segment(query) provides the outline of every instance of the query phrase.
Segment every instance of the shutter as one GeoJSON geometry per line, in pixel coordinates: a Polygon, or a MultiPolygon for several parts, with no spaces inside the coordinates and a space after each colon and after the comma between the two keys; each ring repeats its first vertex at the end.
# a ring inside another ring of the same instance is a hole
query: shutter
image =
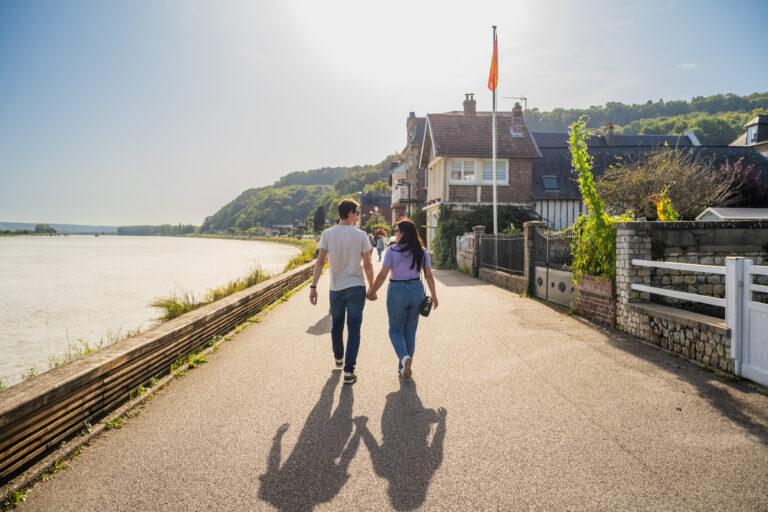
{"type": "MultiPolygon", "coordinates": [[[[497,184],[508,184],[508,162],[503,159],[497,159],[496,166],[496,176],[497,184]]],[[[493,162],[491,158],[487,160],[483,160],[483,169],[482,180],[486,183],[492,183],[493,177],[492,170],[493,162]]]]}
{"type": "Polygon", "coordinates": [[[485,182],[491,182],[493,177],[492,172],[492,160],[483,160],[483,169],[482,180],[485,182]]]}

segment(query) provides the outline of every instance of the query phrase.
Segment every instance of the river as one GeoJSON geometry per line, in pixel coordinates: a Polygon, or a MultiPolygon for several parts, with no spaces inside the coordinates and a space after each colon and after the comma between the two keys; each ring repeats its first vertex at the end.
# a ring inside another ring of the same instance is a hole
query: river
{"type": "Polygon", "coordinates": [[[155,324],[160,311],[149,305],[154,299],[176,292],[190,292],[199,298],[208,290],[242,276],[257,265],[270,273],[279,273],[289,259],[299,253],[297,248],[283,244],[255,241],[175,237],[91,236],[70,236],[53,237],[35,236],[0,237],[0,377],[6,386],[18,382],[23,374],[33,368],[39,373],[48,369],[50,356],[62,356],[70,344],[77,345],[81,339],[93,346],[125,335],[128,331],[148,328],[155,324]]]}

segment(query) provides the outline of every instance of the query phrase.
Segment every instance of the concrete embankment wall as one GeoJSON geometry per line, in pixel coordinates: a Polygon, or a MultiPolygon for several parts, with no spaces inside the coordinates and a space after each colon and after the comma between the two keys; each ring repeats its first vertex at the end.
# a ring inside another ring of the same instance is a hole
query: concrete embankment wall
{"type": "Polygon", "coordinates": [[[311,277],[313,262],[298,268],[169,321],[139,335],[128,338],[82,358],[66,366],[49,371],[29,381],[21,383],[0,394],[0,485],[59,447],[61,443],[83,431],[87,424],[94,424],[128,400],[140,385],[154,377],[169,373],[170,364],[209,343],[214,336],[223,335],[311,277]]]}

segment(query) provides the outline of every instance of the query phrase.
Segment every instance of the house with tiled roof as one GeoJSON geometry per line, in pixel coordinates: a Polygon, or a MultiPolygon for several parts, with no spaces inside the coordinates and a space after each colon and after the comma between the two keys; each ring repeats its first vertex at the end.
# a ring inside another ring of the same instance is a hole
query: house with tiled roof
{"type": "MultiPolygon", "coordinates": [[[[586,212],[575,175],[572,171],[570,151],[568,145],[569,134],[565,132],[532,132],[543,157],[533,164],[533,192],[536,214],[553,229],[563,229],[573,224],[580,215],[586,212]]],[[[607,125],[601,133],[593,133],[586,142],[593,160],[593,174],[598,177],[608,168],[616,164],[635,161],[642,156],[659,147],[685,147],[689,148],[700,145],[694,134],[690,132],[680,136],[660,135],[631,135],[615,134],[612,125],[607,125]]]]}
{"type": "MultiPolygon", "coordinates": [[[[464,100],[464,111],[427,115],[420,157],[420,166],[426,170],[427,195],[424,210],[427,215],[427,243],[431,248],[441,204],[456,207],[470,207],[478,205],[492,204],[494,172],[492,158],[492,119],[488,112],[477,113],[473,95],[468,94],[464,100]]],[[[497,200],[499,205],[513,205],[528,208],[533,207],[532,180],[533,162],[542,156],[524,120],[521,106],[517,103],[512,112],[497,114],[497,163],[495,171],[497,187],[497,200]]]]}
{"type": "MultiPolygon", "coordinates": [[[[606,125],[602,133],[594,134],[587,141],[592,163],[592,173],[597,179],[610,167],[636,162],[661,147],[677,148],[690,153],[696,158],[708,161],[718,168],[726,164],[734,164],[738,162],[755,167],[768,179],[768,160],[749,147],[716,146],[702,146],[693,132],[687,132],[682,135],[633,135],[615,134],[612,125],[606,125]]],[[[533,165],[533,194],[537,213],[552,229],[563,229],[573,224],[580,215],[586,212],[575,175],[572,170],[567,133],[533,132],[543,157],[533,165]]]]}
{"type": "MultiPolygon", "coordinates": [[[[567,132],[529,132],[520,104],[515,104],[513,112],[497,112],[497,199],[499,205],[513,205],[532,210],[552,229],[565,229],[586,211],[572,166],[567,132]]],[[[437,224],[440,205],[464,207],[492,204],[492,126],[490,112],[477,112],[472,94],[466,96],[463,111],[427,115],[419,161],[419,167],[425,171],[427,192],[423,209],[427,214],[427,239],[430,247],[437,224]]],[[[618,134],[610,124],[588,138],[587,144],[593,160],[592,171],[596,179],[611,167],[638,161],[659,148],[677,148],[713,163],[716,168],[738,162],[756,168],[768,182],[768,159],[760,152],[763,147],[768,154],[768,116],[758,116],[746,125],[747,132],[729,146],[702,146],[693,132],[677,135],[618,134]]]]}

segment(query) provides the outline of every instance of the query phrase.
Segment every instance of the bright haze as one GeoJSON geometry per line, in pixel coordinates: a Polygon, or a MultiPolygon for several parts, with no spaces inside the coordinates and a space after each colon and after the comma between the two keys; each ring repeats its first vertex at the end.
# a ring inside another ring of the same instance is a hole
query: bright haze
{"type": "MultiPolygon", "coordinates": [[[[501,96],[527,95],[529,108],[584,107],[617,100],[627,103],[725,93],[748,94],[765,88],[768,78],[766,63],[768,3],[757,1],[704,2],[700,1],[587,2],[555,1],[442,2],[222,1],[49,1],[6,0],[0,3],[0,221],[99,224],[198,223],[247,188],[267,185],[288,172],[328,166],[374,163],[405,145],[405,116],[460,109],[464,92],[477,92],[478,109],[491,109],[486,83],[491,51],[491,24],[499,26],[501,96]]],[[[501,99],[499,109],[512,108],[512,100],[501,99]]]]}

